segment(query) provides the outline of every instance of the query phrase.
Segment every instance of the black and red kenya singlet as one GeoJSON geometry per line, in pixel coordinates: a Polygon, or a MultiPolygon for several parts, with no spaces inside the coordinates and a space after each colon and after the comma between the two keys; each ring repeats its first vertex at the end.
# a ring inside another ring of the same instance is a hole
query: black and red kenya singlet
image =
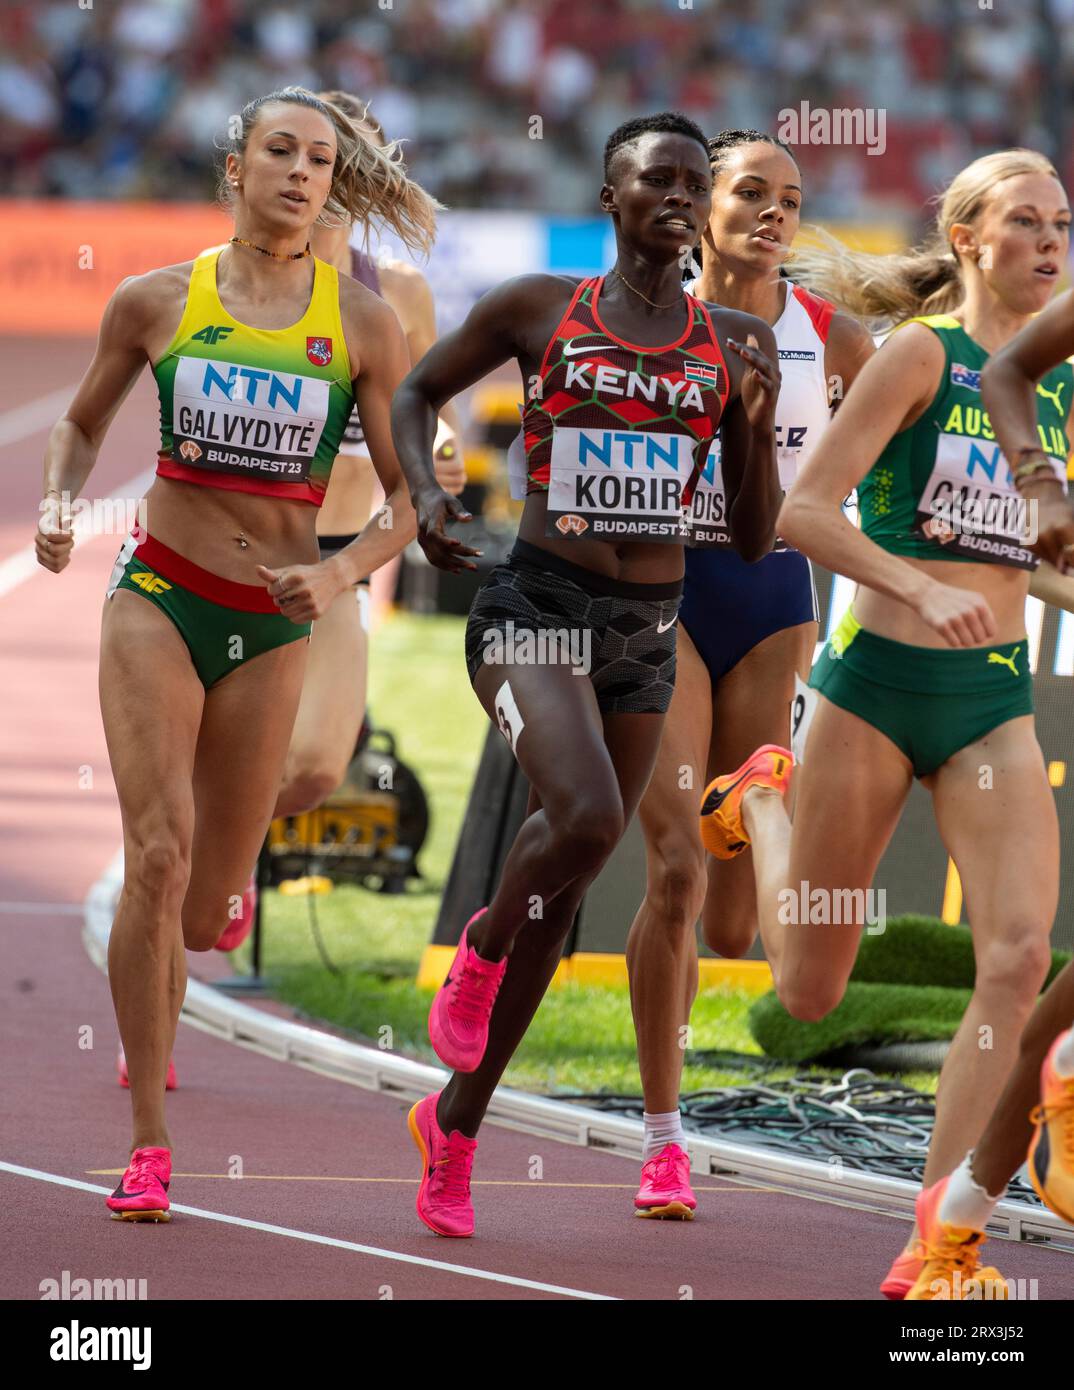
{"type": "Polygon", "coordinates": [[[679,543],[683,540],[683,509],[690,499],[689,482],[704,461],[723,414],[729,392],[728,373],[707,307],[692,295],[684,294],[690,317],[678,341],[655,348],[629,343],[608,332],[598,315],[603,276],[581,281],[544,354],[535,389],[529,392],[523,416],[528,492],[548,490],[548,534],[610,540],[631,538],[679,543]]]}

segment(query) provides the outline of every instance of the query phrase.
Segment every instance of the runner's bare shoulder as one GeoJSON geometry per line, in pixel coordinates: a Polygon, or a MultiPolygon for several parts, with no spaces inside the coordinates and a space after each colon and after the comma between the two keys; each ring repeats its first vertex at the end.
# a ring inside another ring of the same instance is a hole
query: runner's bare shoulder
{"type": "Polygon", "coordinates": [[[157,338],[162,327],[171,326],[173,333],[180,323],[188,292],[193,260],[126,277],[116,288],[107,306],[101,332],[120,333],[137,342],[144,335],[157,338]]]}
{"type": "Polygon", "coordinates": [[[511,350],[539,358],[547,345],[549,316],[565,312],[580,281],[580,277],[539,273],[527,273],[507,280],[486,292],[471,310],[466,326],[468,331],[478,330],[495,334],[497,341],[505,345],[511,345],[511,350]]]}

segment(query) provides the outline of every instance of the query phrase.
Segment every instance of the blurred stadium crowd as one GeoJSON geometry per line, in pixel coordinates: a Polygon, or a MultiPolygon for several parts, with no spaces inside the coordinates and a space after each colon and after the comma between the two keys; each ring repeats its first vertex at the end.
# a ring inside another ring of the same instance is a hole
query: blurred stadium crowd
{"type": "Polygon", "coordinates": [[[708,132],[730,125],[776,129],[779,110],[806,100],[815,108],[870,107],[885,110],[887,150],[882,158],[863,158],[861,149],[813,146],[800,150],[808,178],[809,210],[814,216],[915,217],[940,181],[984,149],[1024,143],[1046,151],[1069,173],[1061,123],[1065,92],[1074,77],[1074,0],[1027,0],[983,9],[975,0],[814,0],[367,0],[287,0],[5,0],[0,12],[0,153],[7,196],[202,199],[210,195],[213,141],[245,99],[286,83],[343,88],[369,99],[390,136],[405,138],[414,175],[449,206],[528,209],[567,214],[593,214],[600,154],[606,134],[627,115],[670,107],[691,113],[708,132]],[[528,136],[533,115],[543,120],[542,142],[528,136]]]}

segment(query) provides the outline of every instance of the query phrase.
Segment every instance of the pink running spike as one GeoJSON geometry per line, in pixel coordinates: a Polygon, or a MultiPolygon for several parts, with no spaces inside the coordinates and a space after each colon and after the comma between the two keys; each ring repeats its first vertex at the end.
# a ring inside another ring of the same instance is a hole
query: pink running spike
{"type": "MultiPolygon", "coordinates": [[[[121,1087],[129,1089],[129,1075],[124,1051],[122,1046],[119,1051],[117,1062],[118,1079],[121,1087]]],[[[177,1090],[177,1076],[173,1058],[169,1060],[168,1069],[166,1079],[166,1090],[177,1090]]]]}
{"type": "Polygon", "coordinates": [[[678,1144],[670,1143],[643,1165],[641,1186],[634,1200],[636,1217],[692,1220],[697,1203],[689,1182],[690,1159],[678,1144]]]}
{"type": "Polygon", "coordinates": [[[456,1130],[445,1136],[436,1120],[436,1108],[440,1093],[435,1093],[418,1102],[408,1114],[408,1128],[422,1156],[423,1168],[415,1208],[423,1223],[436,1234],[448,1237],[470,1237],[474,1229],[474,1215],[470,1195],[470,1176],[478,1141],[466,1137],[456,1130]]]}
{"type": "Polygon", "coordinates": [[[256,917],[257,898],[256,867],[242,895],[242,906],[238,916],[229,921],[222,934],[215,944],[215,949],[226,952],[234,951],[246,940],[253,928],[256,917]]]}
{"type": "Polygon", "coordinates": [[[171,1173],[171,1154],[167,1148],[147,1147],[134,1150],[127,1168],[118,1186],[106,1200],[106,1204],[111,1211],[113,1220],[140,1221],[170,1221],[168,1190],[171,1173]]]}
{"type": "Polygon", "coordinates": [[[487,1046],[490,1016],[507,967],[507,956],[496,962],[485,961],[467,944],[468,929],[488,908],[483,908],[469,920],[463,931],[455,957],[444,983],[434,998],[429,1014],[428,1027],[431,1043],[439,1059],[455,1071],[467,1073],[475,1071],[481,1062],[487,1046]]]}

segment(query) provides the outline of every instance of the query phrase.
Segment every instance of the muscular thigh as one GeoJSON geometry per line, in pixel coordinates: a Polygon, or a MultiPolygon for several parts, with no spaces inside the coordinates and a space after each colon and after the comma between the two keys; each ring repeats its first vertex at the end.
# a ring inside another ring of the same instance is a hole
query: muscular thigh
{"type": "MultiPolygon", "coordinates": [[[[908,760],[890,740],[859,717],[819,697],[804,759],[799,771],[787,887],[800,894],[805,883],[806,902],[814,889],[824,890],[833,906],[830,917],[834,919],[834,894],[841,890],[868,890],[903,809],[913,779],[908,760]]],[[[831,976],[845,980],[852,968],[862,926],[797,922],[786,932],[785,980],[800,972],[816,980],[831,976]]]]}
{"type": "Polygon", "coordinates": [[[102,622],[99,676],[100,703],[111,767],[119,796],[127,858],[158,836],[175,842],[184,856],[188,855],[193,832],[194,810],[191,779],[205,694],[184,641],[172,623],[154,604],[124,589],[105,601],[102,622]]]}
{"type": "Polygon", "coordinates": [[[208,917],[226,924],[228,898],[241,893],[257,857],[276,801],[283,766],[300,697],[306,660],[307,642],[295,641],[256,656],[207,691],[193,772],[195,823],[191,880],[183,912],[184,927],[201,926],[208,917]]]}
{"type": "Polygon", "coordinates": [[[638,809],[651,869],[654,856],[662,861],[689,862],[701,870],[705,857],[698,830],[698,811],[706,780],[712,717],[712,689],[708,671],[687,632],[680,628],[677,639],[677,670],[675,690],[661,732],[653,769],[638,809]]]}
{"type": "Polygon", "coordinates": [[[978,948],[1012,928],[1050,932],[1058,901],[1059,837],[1055,802],[1031,716],[1023,716],[1002,724],[985,737],[960,750],[925,782],[932,793],[937,823],[944,842],[959,871],[966,906],[978,948]]]}
{"type": "Polygon", "coordinates": [[[790,709],[794,694],[795,675],[807,676],[816,642],[817,624],[810,622],[781,630],[761,642],[744,656],[717,684],[713,693],[711,754],[708,767],[709,778],[737,767],[762,743],[775,743],[790,746],[790,709]]]}
{"type": "Polygon", "coordinates": [[[324,750],[327,761],[348,762],[354,749],[364,713],[366,694],[368,637],[362,622],[362,605],[368,605],[368,590],[364,591],[360,601],[354,589],[348,588],[334,600],[325,615],[314,624],[310,642],[305,676],[291,743],[292,750],[300,755],[307,750],[324,750]]]}
{"type": "Polygon", "coordinates": [[[568,809],[573,800],[598,800],[618,795],[617,775],[605,743],[605,733],[595,693],[588,677],[575,675],[568,665],[489,665],[479,668],[474,683],[475,692],[490,719],[507,739],[525,776],[550,816],[568,809]]]}

